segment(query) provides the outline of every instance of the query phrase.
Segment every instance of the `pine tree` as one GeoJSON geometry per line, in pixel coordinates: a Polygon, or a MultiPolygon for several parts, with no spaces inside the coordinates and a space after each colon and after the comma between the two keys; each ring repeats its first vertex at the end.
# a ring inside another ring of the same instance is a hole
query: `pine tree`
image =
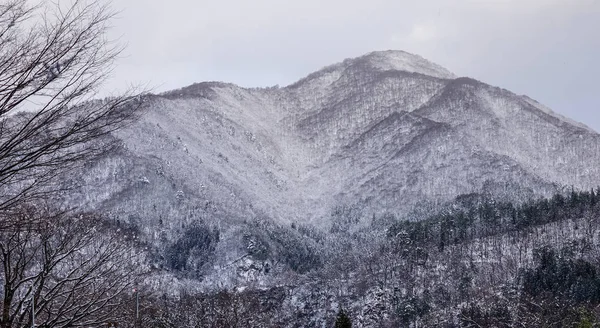
{"type": "Polygon", "coordinates": [[[335,328],[352,328],[352,323],[346,312],[342,309],[340,309],[337,315],[336,321],[335,324],[335,328]]]}

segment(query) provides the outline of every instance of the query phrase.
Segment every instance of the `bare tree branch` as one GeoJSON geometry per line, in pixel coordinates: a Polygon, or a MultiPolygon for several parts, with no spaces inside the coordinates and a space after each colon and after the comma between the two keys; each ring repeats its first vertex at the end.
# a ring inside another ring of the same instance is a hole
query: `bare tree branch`
{"type": "Polygon", "coordinates": [[[28,224],[0,232],[0,259],[2,266],[0,278],[2,296],[2,314],[0,318],[0,327],[29,327],[34,316],[38,327],[82,327],[97,326],[116,319],[117,311],[127,299],[127,294],[141,271],[141,258],[133,239],[125,237],[101,219],[93,216],[48,212],[42,209],[29,209],[20,213],[21,219],[28,224]],[[35,316],[31,315],[34,308],[35,316]]]}
{"type": "Polygon", "coordinates": [[[107,77],[122,48],[118,43],[107,39],[108,22],[115,16],[106,3],[76,0],[66,8],[59,5],[31,5],[25,0],[13,0],[0,6],[0,214],[9,211],[16,203],[45,196],[59,186],[52,183],[57,176],[72,168],[83,160],[102,153],[113,146],[114,138],[110,138],[109,134],[136,118],[142,98],[133,90],[102,100],[92,100],[107,77]]]}

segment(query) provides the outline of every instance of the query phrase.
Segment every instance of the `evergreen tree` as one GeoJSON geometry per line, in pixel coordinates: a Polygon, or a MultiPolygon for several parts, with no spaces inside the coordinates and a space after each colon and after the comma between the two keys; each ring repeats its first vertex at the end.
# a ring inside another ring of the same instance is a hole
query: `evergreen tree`
{"type": "Polygon", "coordinates": [[[340,309],[337,315],[336,321],[335,324],[335,328],[352,328],[352,323],[346,312],[342,309],[340,309]]]}

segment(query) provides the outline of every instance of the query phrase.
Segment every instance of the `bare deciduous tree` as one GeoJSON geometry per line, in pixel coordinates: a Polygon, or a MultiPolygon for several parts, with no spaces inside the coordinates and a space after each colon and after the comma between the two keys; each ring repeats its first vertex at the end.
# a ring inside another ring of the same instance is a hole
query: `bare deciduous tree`
{"type": "Polygon", "coordinates": [[[48,187],[54,178],[85,158],[104,152],[111,144],[108,134],[134,118],[142,98],[131,91],[101,100],[92,100],[98,93],[122,48],[117,43],[107,39],[108,24],[115,14],[107,5],[97,1],[76,0],[67,7],[59,3],[47,5],[32,5],[28,0],[11,0],[0,5],[0,213],[6,212],[17,204],[55,190],[48,187]]]}
{"type": "Polygon", "coordinates": [[[33,209],[20,213],[20,219],[29,224],[20,225],[15,229],[6,229],[0,232],[0,277],[2,298],[1,305],[0,328],[31,327],[34,319],[37,327],[95,327],[108,322],[119,321],[118,314],[125,303],[132,301],[128,295],[136,279],[142,271],[140,264],[141,258],[132,239],[116,231],[104,221],[98,218],[81,215],[74,216],[63,213],[51,215],[44,211],[33,209]]]}

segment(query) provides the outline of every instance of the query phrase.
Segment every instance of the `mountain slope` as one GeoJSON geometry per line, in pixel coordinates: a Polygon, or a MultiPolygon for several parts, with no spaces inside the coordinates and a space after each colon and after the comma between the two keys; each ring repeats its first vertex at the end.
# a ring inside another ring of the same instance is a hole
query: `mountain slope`
{"type": "Polygon", "coordinates": [[[600,135],[581,124],[565,119],[531,99],[467,78],[458,78],[447,70],[420,57],[403,52],[389,51],[372,53],[324,68],[287,87],[248,89],[220,82],[201,83],[144,98],[145,114],[137,123],[113,135],[122,141],[121,149],[88,166],[84,175],[71,177],[70,184],[81,186],[82,192],[69,201],[83,208],[104,210],[116,219],[137,225],[156,245],[165,245],[176,238],[191,224],[200,220],[219,227],[222,237],[219,260],[224,265],[248,254],[239,236],[244,221],[266,220],[285,225],[293,222],[329,228],[331,211],[340,206],[359,206],[364,214],[389,212],[404,215],[417,205],[443,203],[460,194],[483,192],[514,198],[548,195],[563,187],[588,188],[597,186],[600,181],[600,135]]]}

